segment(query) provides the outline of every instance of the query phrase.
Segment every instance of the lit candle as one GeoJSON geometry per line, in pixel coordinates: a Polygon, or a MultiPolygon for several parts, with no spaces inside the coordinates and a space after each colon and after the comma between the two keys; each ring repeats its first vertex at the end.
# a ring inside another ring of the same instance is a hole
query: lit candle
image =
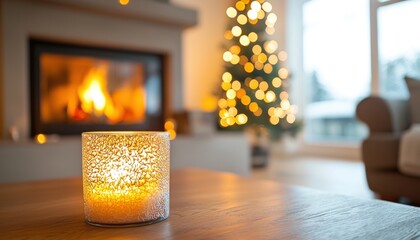
{"type": "Polygon", "coordinates": [[[84,132],[82,136],[83,189],[84,195],[84,205],[86,222],[93,225],[102,226],[135,225],[151,224],[166,219],[169,215],[169,134],[165,132],[84,132]]]}

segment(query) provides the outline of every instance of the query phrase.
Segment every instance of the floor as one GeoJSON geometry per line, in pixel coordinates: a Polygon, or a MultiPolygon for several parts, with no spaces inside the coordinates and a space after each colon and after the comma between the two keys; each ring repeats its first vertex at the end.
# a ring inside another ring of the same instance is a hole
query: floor
{"type": "Polygon", "coordinates": [[[354,160],[346,160],[322,158],[300,156],[294,157],[283,157],[271,158],[267,167],[261,168],[253,168],[251,176],[254,178],[274,180],[289,184],[302,186],[340,194],[371,199],[375,197],[373,193],[369,189],[367,185],[364,169],[362,162],[354,160]]]}

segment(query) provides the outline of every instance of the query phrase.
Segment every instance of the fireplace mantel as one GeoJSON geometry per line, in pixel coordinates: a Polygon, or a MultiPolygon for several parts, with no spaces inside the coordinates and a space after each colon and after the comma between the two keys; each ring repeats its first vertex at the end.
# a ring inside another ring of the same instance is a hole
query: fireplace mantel
{"type": "Polygon", "coordinates": [[[125,17],[142,21],[147,21],[152,23],[156,23],[184,28],[193,26],[197,24],[197,15],[196,11],[171,4],[167,1],[147,0],[136,0],[130,1],[128,5],[122,6],[119,4],[117,0],[100,0],[102,1],[94,0],[31,0],[34,1],[41,2],[58,6],[74,8],[98,14],[104,14],[119,17],[125,17]]]}

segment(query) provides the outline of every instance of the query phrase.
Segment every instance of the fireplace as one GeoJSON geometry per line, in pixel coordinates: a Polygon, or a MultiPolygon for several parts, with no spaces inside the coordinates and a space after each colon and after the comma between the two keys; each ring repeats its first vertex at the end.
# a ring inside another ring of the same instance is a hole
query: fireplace
{"type": "Polygon", "coordinates": [[[164,118],[164,56],[160,54],[122,49],[107,48],[47,41],[36,39],[30,39],[29,43],[30,59],[30,82],[31,136],[38,134],[53,134],[68,135],[79,134],[84,131],[103,130],[162,130],[164,118]]]}

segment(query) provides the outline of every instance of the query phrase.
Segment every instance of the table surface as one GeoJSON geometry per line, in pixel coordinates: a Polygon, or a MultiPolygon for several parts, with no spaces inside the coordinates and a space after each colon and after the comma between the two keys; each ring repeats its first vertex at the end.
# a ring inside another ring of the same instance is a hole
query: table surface
{"type": "Polygon", "coordinates": [[[183,169],[171,172],[171,190],[170,217],[165,221],[148,226],[125,228],[103,228],[91,226],[84,222],[81,178],[4,184],[0,184],[0,239],[117,239],[121,240],[136,239],[355,239],[420,239],[420,208],[413,207],[376,200],[361,199],[327,193],[299,187],[285,185],[277,182],[251,179],[230,174],[197,169],[183,169]]]}

